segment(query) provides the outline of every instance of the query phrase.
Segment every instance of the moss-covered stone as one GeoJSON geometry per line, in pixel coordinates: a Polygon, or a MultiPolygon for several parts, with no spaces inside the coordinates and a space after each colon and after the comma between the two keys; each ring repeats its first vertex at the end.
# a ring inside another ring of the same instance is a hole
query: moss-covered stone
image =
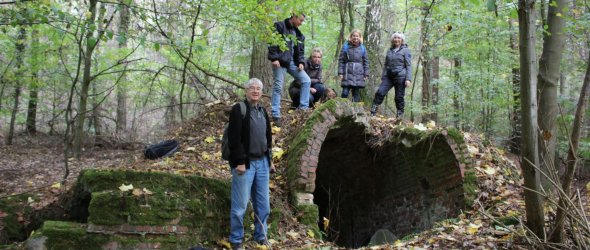
{"type": "Polygon", "coordinates": [[[19,221],[19,214],[24,216],[29,213],[31,209],[27,204],[28,195],[19,195],[5,198],[0,200],[0,211],[6,213],[6,217],[0,218],[3,227],[0,231],[0,244],[5,244],[12,241],[20,241],[24,240],[27,236],[25,230],[24,224],[19,221]]]}
{"type": "Polygon", "coordinates": [[[314,233],[314,236],[318,238],[321,237],[321,232],[320,232],[318,224],[319,210],[317,205],[313,204],[314,205],[299,205],[296,207],[297,211],[297,218],[300,223],[305,225],[309,227],[314,233]]]}
{"type": "Polygon", "coordinates": [[[48,237],[46,243],[47,249],[102,249],[101,246],[108,241],[108,236],[104,235],[87,234],[85,225],[80,223],[57,221],[45,221],[42,227],[42,234],[48,237]]]}
{"type": "Polygon", "coordinates": [[[466,171],[465,174],[463,181],[463,188],[465,196],[465,203],[467,207],[472,207],[474,202],[477,197],[477,177],[474,171],[470,170],[471,171],[466,171]]]}
{"type": "Polygon", "coordinates": [[[77,185],[78,197],[89,196],[87,207],[88,222],[99,225],[117,225],[127,223],[131,225],[163,225],[176,224],[192,228],[202,237],[216,238],[225,235],[229,229],[230,182],[196,176],[185,177],[167,173],[106,170],[84,170],[79,177],[77,185]],[[131,185],[135,188],[141,190],[148,189],[152,194],[133,195],[131,190],[123,192],[118,189],[122,184],[131,185]]]}

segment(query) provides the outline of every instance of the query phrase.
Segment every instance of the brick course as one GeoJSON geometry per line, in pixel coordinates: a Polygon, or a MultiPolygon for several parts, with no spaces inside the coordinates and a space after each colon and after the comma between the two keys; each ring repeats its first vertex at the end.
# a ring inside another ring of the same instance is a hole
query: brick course
{"type": "Polygon", "coordinates": [[[389,142],[379,148],[373,148],[365,143],[372,135],[367,133],[368,117],[362,106],[353,105],[347,101],[337,100],[335,108],[322,110],[319,114],[322,119],[315,119],[315,124],[305,124],[313,131],[297,145],[291,145],[290,151],[294,148],[302,148],[299,155],[289,154],[289,168],[298,168],[300,174],[290,179],[295,205],[308,205],[312,199],[319,206],[320,216],[330,217],[332,230],[338,231],[338,245],[349,247],[357,247],[365,245],[376,230],[387,229],[400,238],[410,233],[431,227],[436,221],[457,216],[459,212],[464,206],[465,197],[462,184],[464,175],[471,165],[471,160],[464,144],[458,143],[444,130],[434,131],[420,140],[420,136],[401,130],[397,131],[389,142]]]}

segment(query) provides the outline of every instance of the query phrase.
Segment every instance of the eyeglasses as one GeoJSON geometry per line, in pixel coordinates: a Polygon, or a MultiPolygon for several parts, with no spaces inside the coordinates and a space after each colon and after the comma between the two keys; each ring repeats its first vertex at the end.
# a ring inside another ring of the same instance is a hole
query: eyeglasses
{"type": "Polygon", "coordinates": [[[249,88],[248,86],[248,91],[261,91],[262,89],[262,87],[254,86],[250,86],[249,88]]]}

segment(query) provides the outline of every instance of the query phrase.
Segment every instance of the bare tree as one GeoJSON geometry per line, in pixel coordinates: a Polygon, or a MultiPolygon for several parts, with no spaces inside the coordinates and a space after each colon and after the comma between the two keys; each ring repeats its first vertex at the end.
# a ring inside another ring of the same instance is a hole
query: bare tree
{"type": "MultiPolygon", "coordinates": [[[[520,113],[520,107],[521,103],[520,98],[520,69],[516,67],[512,69],[512,98],[513,105],[510,111],[510,116],[511,133],[509,141],[509,148],[512,153],[516,154],[520,154],[521,141],[522,133],[522,123],[520,113]]],[[[511,32],[510,39],[510,48],[515,54],[518,50],[518,41],[517,32],[511,32]]],[[[517,20],[511,19],[509,21],[509,26],[511,30],[516,26],[517,20]]]]}
{"type": "Polygon", "coordinates": [[[519,20],[519,39],[520,64],[521,86],[520,90],[521,96],[522,136],[523,142],[521,160],[521,166],[524,179],[524,190],[526,217],[526,224],[533,234],[542,239],[544,238],[544,219],[543,200],[540,194],[540,175],[536,168],[539,164],[539,160],[537,152],[538,146],[538,135],[536,94],[537,88],[537,77],[535,45],[536,41],[535,34],[535,15],[534,0],[519,0],[519,6],[518,10],[519,20]]]}
{"type": "MultiPolygon", "coordinates": [[[[21,92],[21,87],[22,85],[19,81],[23,80],[22,73],[23,69],[26,38],[26,30],[24,25],[21,25],[19,29],[17,40],[15,44],[16,50],[16,75],[15,80],[16,78],[14,97],[14,103],[8,133],[5,139],[5,145],[12,145],[13,141],[16,118],[16,115],[18,111],[19,100],[21,92]]],[[[26,12],[26,7],[22,7],[21,12],[26,12]]]]}
{"type": "MultiPolygon", "coordinates": [[[[74,153],[76,157],[80,157],[82,148],[83,147],[82,143],[84,135],[83,131],[87,110],[88,97],[90,85],[94,78],[91,73],[93,53],[100,41],[102,36],[104,35],[105,29],[97,30],[90,28],[96,26],[97,18],[97,4],[98,0],[89,0],[88,5],[88,13],[90,13],[86,20],[85,24],[87,28],[85,34],[84,49],[80,48],[84,57],[83,62],[84,66],[82,78],[82,85],[80,91],[80,97],[78,107],[78,113],[76,117],[76,122],[74,130],[74,141],[73,145],[74,149],[74,153]],[[97,35],[93,35],[96,31],[97,35]]],[[[108,27],[113,17],[112,15],[103,27],[108,27]]],[[[101,11],[103,14],[106,10],[104,3],[101,6],[101,11]]],[[[106,20],[97,20],[100,22],[104,22],[106,20]]]]}
{"type": "Polygon", "coordinates": [[[570,197],[570,187],[573,180],[576,167],[579,159],[577,152],[586,109],[587,109],[590,92],[590,56],[587,63],[587,68],[582,88],[580,94],[575,114],[572,131],[570,139],[571,143],[569,147],[567,161],[567,167],[564,175],[562,187],[564,194],[560,195],[558,208],[555,221],[555,225],[551,233],[551,241],[557,243],[562,243],[564,239],[564,224],[568,209],[569,204],[565,201],[570,197]]]}
{"type": "MultiPolygon", "coordinates": [[[[549,4],[547,24],[548,28],[547,32],[544,32],[544,41],[542,54],[539,63],[539,73],[538,77],[539,83],[538,88],[539,112],[538,121],[542,136],[539,139],[539,147],[541,169],[546,172],[550,176],[557,176],[557,173],[553,173],[549,171],[550,165],[554,165],[557,137],[556,121],[557,119],[557,101],[558,83],[560,75],[560,65],[565,42],[565,33],[563,30],[565,23],[564,19],[567,13],[562,13],[566,5],[567,0],[557,0],[553,4],[549,4]]],[[[549,187],[549,181],[542,177],[542,182],[545,186],[549,187]]]]}
{"type": "MultiPolygon", "coordinates": [[[[120,75],[121,83],[117,85],[117,104],[116,123],[117,133],[120,133],[126,129],[127,125],[127,103],[126,72],[124,71],[120,75]]],[[[119,0],[120,6],[119,18],[118,35],[120,37],[118,45],[119,48],[127,48],[127,43],[126,34],[128,33],[130,16],[129,13],[129,5],[124,4],[125,0],[119,0]]]]}
{"type": "Polygon", "coordinates": [[[33,25],[31,33],[31,58],[32,64],[31,81],[29,85],[29,99],[27,111],[26,130],[29,134],[34,135],[37,131],[36,127],[36,123],[38,96],[39,83],[37,70],[36,68],[38,63],[37,58],[39,56],[37,52],[39,44],[39,34],[38,30],[33,25]]]}
{"type": "MultiPolygon", "coordinates": [[[[370,76],[366,84],[366,89],[369,89],[365,93],[366,100],[372,100],[372,95],[374,94],[374,90],[381,78],[381,69],[379,61],[380,52],[381,36],[382,24],[381,26],[382,12],[382,0],[367,0],[367,7],[365,17],[365,22],[364,43],[366,46],[369,63],[370,76]]],[[[351,18],[351,24],[353,21],[351,18]]]]}

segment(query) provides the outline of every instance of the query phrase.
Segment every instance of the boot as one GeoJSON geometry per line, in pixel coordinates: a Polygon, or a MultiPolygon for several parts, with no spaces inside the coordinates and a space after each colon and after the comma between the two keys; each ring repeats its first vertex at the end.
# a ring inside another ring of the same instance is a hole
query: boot
{"type": "Polygon", "coordinates": [[[374,116],[375,116],[378,109],[378,105],[374,104],[372,104],[370,111],[371,115],[374,116]]]}
{"type": "Polygon", "coordinates": [[[402,110],[398,110],[396,115],[396,119],[401,119],[403,115],[404,112],[402,110]]]}

